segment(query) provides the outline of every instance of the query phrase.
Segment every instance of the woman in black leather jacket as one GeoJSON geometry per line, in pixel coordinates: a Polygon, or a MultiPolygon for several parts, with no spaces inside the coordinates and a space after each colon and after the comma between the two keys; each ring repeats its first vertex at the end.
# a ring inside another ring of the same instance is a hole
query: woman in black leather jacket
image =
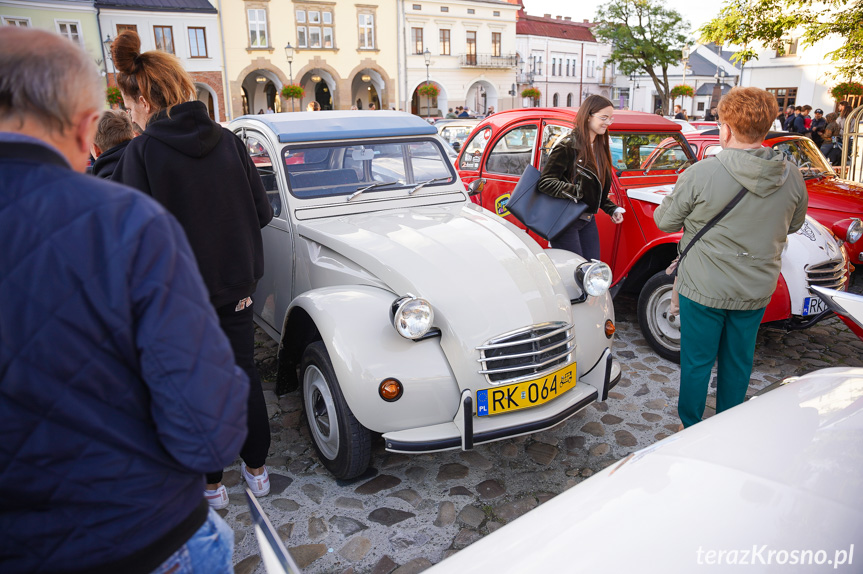
{"type": "Polygon", "coordinates": [[[609,145],[608,127],[613,121],[614,106],[607,98],[597,95],[590,95],[580,106],[572,132],[554,147],[542,172],[538,187],[539,192],[559,198],[574,198],[587,204],[587,209],[579,221],[572,225],[554,240],[552,247],[570,250],[590,260],[600,258],[600,245],[595,216],[599,209],[605,211],[617,225],[622,222],[624,210],[611,201],[608,196],[612,181],[612,162],[609,145]]]}

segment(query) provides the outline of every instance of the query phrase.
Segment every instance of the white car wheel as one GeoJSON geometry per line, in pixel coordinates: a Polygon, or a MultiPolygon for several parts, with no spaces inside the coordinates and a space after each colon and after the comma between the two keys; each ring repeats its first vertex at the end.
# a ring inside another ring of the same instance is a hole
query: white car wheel
{"type": "Polygon", "coordinates": [[[680,315],[669,315],[668,310],[670,305],[674,278],[666,274],[663,269],[650,278],[643,287],[638,300],[638,317],[641,330],[650,345],[661,357],[679,364],[680,358],[680,315]]]}
{"type": "Polygon", "coordinates": [[[303,387],[305,406],[312,437],[324,456],[329,459],[334,459],[338,453],[339,445],[339,432],[333,399],[324,376],[316,366],[310,365],[304,372],[303,387]]]}

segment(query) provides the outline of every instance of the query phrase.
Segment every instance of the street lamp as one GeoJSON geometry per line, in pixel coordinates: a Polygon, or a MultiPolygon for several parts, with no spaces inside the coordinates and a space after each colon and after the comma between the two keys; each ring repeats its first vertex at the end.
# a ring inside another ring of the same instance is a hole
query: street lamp
{"type": "MultiPolygon", "coordinates": [[[[285,49],[286,58],[289,66],[289,84],[293,85],[292,76],[292,65],[294,50],[289,41],[284,49],[285,49]]],[[[294,110],[294,98],[290,98],[291,99],[291,103],[292,113],[294,110]]]]}
{"type": "Polygon", "coordinates": [[[639,87],[638,78],[632,72],[629,78],[632,85],[633,86],[630,101],[630,110],[634,110],[636,91],[639,87]]]}
{"type": "Polygon", "coordinates": [[[106,78],[108,73],[108,69],[107,62],[112,59],[111,49],[113,42],[113,40],[109,34],[106,34],[106,39],[102,42],[103,46],[103,50],[105,58],[105,72],[106,78]]]}
{"type": "MultiPolygon", "coordinates": [[[[686,72],[688,64],[688,60],[690,56],[691,52],[690,48],[687,46],[682,47],[682,63],[683,67],[682,78],[682,83],[685,87],[686,76],[686,72]]],[[[684,108],[683,104],[686,96],[681,96],[681,107],[684,108]]]]}
{"type": "MultiPolygon", "coordinates": [[[[426,86],[430,85],[429,84],[429,70],[431,54],[427,46],[423,54],[426,68],[427,72],[426,86]]],[[[430,116],[430,95],[427,95],[427,120],[430,116]]]]}

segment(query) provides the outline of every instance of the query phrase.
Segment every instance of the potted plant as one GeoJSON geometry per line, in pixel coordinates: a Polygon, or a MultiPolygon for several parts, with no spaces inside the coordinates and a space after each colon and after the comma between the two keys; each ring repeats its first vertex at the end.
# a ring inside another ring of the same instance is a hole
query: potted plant
{"type": "Polygon", "coordinates": [[[843,100],[850,96],[859,95],[863,95],[863,84],[856,82],[849,81],[847,82],[843,82],[832,88],[830,92],[832,97],[836,100],[843,100]]]}
{"type": "Polygon", "coordinates": [[[670,94],[673,101],[680,97],[693,97],[695,93],[693,87],[688,85],[683,84],[675,86],[671,89],[670,94]]]}
{"type": "Polygon", "coordinates": [[[281,96],[285,99],[301,99],[305,96],[305,92],[302,86],[293,84],[288,85],[283,85],[281,92],[281,96]]]}
{"type": "Polygon", "coordinates": [[[121,93],[118,87],[114,86],[106,88],[106,99],[108,104],[112,106],[122,104],[123,100],[121,93]]]}
{"type": "Polygon", "coordinates": [[[521,95],[524,98],[530,98],[535,106],[541,97],[541,91],[536,88],[530,87],[522,90],[521,95]]]}
{"type": "Polygon", "coordinates": [[[439,88],[434,84],[424,84],[417,89],[418,93],[429,98],[436,98],[439,94],[439,88]]]}

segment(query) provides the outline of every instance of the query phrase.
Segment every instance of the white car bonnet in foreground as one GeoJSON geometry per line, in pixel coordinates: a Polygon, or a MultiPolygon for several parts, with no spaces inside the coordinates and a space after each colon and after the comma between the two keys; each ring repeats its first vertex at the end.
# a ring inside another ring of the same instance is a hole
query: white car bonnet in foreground
{"type": "Polygon", "coordinates": [[[815,372],[705,421],[627,457],[432,568],[428,573],[581,572],[697,572],[713,564],[713,571],[796,572],[829,571],[861,572],[863,561],[863,368],[834,368],[815,372]]]}

